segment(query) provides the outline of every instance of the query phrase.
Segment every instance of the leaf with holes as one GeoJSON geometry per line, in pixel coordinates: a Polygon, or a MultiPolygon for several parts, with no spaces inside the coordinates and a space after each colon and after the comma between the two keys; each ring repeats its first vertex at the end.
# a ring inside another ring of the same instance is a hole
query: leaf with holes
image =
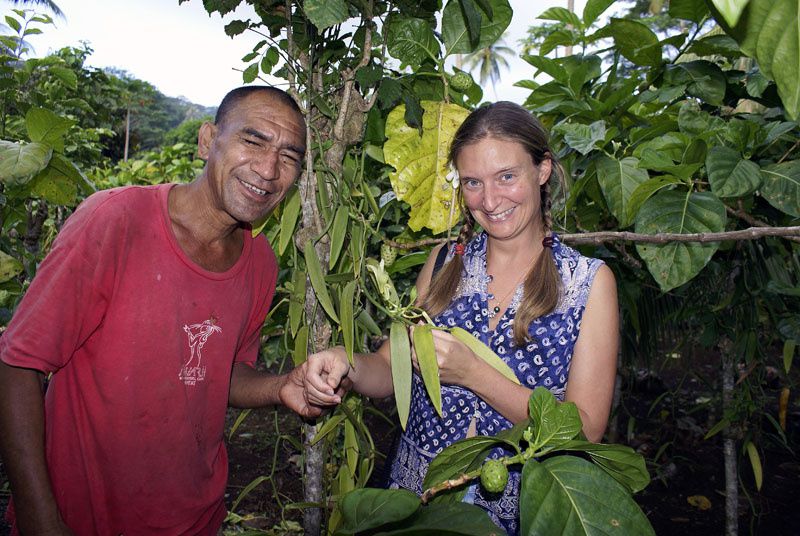
{"type": "Polygon", "coordinates": [[[773,165],[763,168],[761,173],[763,181],[760,192],[763,197],[772,205],[785,213],[800,218],[800,159],[773,165]]]}
{"type": "Polygon", "coordinates": [[[453,199],[453,188],[446,178],[448,172],[447,155],[450,143],[458,127],[468,115],[468,111],[459,106],[442,102],[422,101],[424,111],[422,137],[417,129],[407,125],[404,119],[405,106],[401,105],[390,112],[386,125],[387,140],[384,146],[384,155],[387,163],[394,167],[395,171],[390,174],[391,185],[398,198],[410,205],[409,227],[416,232],[426,226],[435,233],[441,233],[456,223],[460,215],[459,206],[451,206],[453,199]]]}

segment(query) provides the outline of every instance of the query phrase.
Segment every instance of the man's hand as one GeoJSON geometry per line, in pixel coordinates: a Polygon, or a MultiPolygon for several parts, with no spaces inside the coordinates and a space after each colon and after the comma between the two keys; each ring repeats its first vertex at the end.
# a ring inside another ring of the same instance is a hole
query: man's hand
{"type": "Polygon", "coordinates": [[[304,365],[305,369],[304,376],[305,397],[310,404],[317,406],[332,406],[340,403],[342,395],[352,387],[352,382],[349,376],[352,370],[343,348],[335,347],[323,351],[310,356],[304,365]]]}

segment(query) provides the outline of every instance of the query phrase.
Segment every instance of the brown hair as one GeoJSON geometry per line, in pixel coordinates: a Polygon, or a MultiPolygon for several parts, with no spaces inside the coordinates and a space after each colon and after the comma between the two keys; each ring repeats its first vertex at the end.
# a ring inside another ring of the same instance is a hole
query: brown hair
{"type": "MultiPolygon", "coordinates": [[[[493,138],[520,143],[530,155],[537,166],[549,158],[552,163],[551,180],[555,174],[557,179],[563,181],[563,169],[550,151],[547,131],[529,112],[517,104],[501,101],[474,110],[459,127],[451,144],[448,160],[454,164],[462,150],[467,146],[487,138],[493,138]]],[[[529,270],[524,282],[523,298],[517,310],[514,325],[514,337],[516,345],[523,345],[528,339],[528,327],[533,320],[554,311],[559,299],[561,280],[550,248],[545,247],[529,270]]],[[[455,255],[432,279],[428,292],[421,305],[431,315],[440,314],[451,302],[457,290],[463,267],[463,261],[460,255],[455,255]]],[[[549,179],[540,189],[542,222],[545,236],[550,236],[552,228],[550,185],[549,179]]],[[[474,235],[475,221],[464,205],[462,200],[462,211],[465,219],[455,243],[465,246],[474,235]]]]}

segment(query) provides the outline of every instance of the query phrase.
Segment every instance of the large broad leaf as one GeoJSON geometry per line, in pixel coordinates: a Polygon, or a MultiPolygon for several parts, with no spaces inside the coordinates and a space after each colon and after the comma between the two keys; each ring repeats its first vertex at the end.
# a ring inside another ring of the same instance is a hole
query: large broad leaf
{"type": "Polygon", "coordinates": [[[520,504],[525,506],[521,508],[521,536],[567,534],[571,536],[588,535],[606,535],[613,534],[642,536],[655,534],[647,518],[624,487],[602,470],[586,460],[571,456],[557,456],[540,463],[534,460],[527,461],[523,469],[520,504]]]}
{"type": "Polygon", "coordinates": [[[713,191],[720,197],[740,197],[754,192],[761,183],[761,171],[757,163],[742,158],[738,152],[725,146],[716,146],[709,151],[706,161],[709,182],[713,191]]]}
{"type": "MultiPolygon", "coordinates": [[[[646,202],[637,215],[635,229],[637,233],[651,234],[666,233],[678,233],[682,234],[720,232],[724,230],[726,219],[725,205],[712,192],[696,193],[681,191],[661,191],[646,202]]],[[[719,243],[695,243],[674,242],[666,244],[637,244],[637,251],[645,261],[651,274],[664,292],[676,287],[692,279],[708,262],[719,246],[719,243]]]]}
{"type": "Polygon", "coordinates": [[[7,281],[23,271],[23,266],[20,261],[0,250],[0,283],[7,281]]]}
{"type": "Polygon", "coordinates": [[[321,31],[327,28],[343,22],[348,19],[348,8],[347,3],[343,0],[306,0],[303,5],[306,15],[311,22],[321,31]]]}
{"type": "Polygon", "coordinates": [[[389,17],[386,24],[386,42],[389,53],[403,63],[412,67],[418,67],[424,60],[429,59],[437,60],[440,52],[440,46],[428,21],[415,18],[389,17]]]}
{"type": "Polygon", "coordinates": [[[633,63],[644,66],[656,66],[662,62],[661,49],[658,45],[658,37],[644,24],[635,20],[612,18],[611,23],[589,36],[589,40],[596,40],[601,38],[612,37],[619,52],[633,63]]]}
{"type": "Polygon", "coordinates": [[[431,461],[424,479],[423,488],[428,489],[447,480],[452,479],[468,471],[475,466],[477,462],[482,461],[488,451],[506,442],[494,436],[476,436],[456,442],[445,448],[431,461]]]}
{"type": "Polygon", "coordinates": [[[420,498],[415,494],[407,490],[395,490],[362,488],[350,492],[343,497],[339,505],[343,518],[342,526],[338,528],[338,533],[351,534],[368,530],[389,523],[402,520],[407,518],[416,512],[420,505],[420,498]]]}
{"type": "Polygon", "coordinates": [[[562,123],[553,128],[553,132],[562,135],[565,143],[583,155],[586,155],[594,149],[596,144],[604,140],[606,135],[606,126],[604,120],[598,120],[589,125],[578,123],[562,123]]]}
{"type": "Polygon", "coordinates": [[[64,141],[63,137],[75,122],[75,121],[62,117],[49,110],[41,108],[33,107],[26,113],[26,127],[30,140],[34,142],[40,142],[51,146],[55,151],[64,152],[64,141]]]}
{"type": "Polygon", "coordinates": [[[588,0],[584,8],[583,15],[583,26],[588,29],[609,6],[614,3],[614,0],[588,0]]]}
{"type": "Polygon", "coordinates": [[[772,165],[762,169],[763,182],[760,193],[772,205],[782,211],[795,217],[800,217],[800,159],[772,165]]]}
{"type": "Polygon", "coordinates": [[[602,156],[596,162],[598,180],[605,198],[613,215],[618,219],[621,228],[627,227],[632,223],[628,208],[632,194],[638,187],[649,179],[647,171],[638,167],[639,159],[632,157],[626,157],[621,160],[617,160],[607,156],[602,156]]]}
{"type": "Polygon", "coordinates": [[[56,152],[50,161],[48,166],[33,178],[30,184],[31,192],[34,197],[39,197],[56,204],[71,206],[76,203],[78,191],[78,185],[84,180],[79,170],[68,160],[56,152]]]}
{"type": "Polygon", "coordinates": [[[405,106],[401,105],[390,112],[386,125],[387,140],[384,146],[384,155],[387,163],[393,166],[396,171],[390,174],[390,180],[397,197],[410,205],[409,227],[416,232],[426,226],[436,234],[445,231],[456,222],[459,216],[458,206],[451,206],[454,197],[452,185],[447,181],[447,155],[450,143],[458,127],[468,115],[468,111],[456,105],[442,102],[422,101],[424,111],[422,137],[416,128],[409,127],[404,120],[405,106]]]}
{"type": "Polygon", "coordinates": [[[492,45],[500,38],[510,23],[513,11],[507,0],[488,0],[492,13],[491,19],[486,13],[481,18],[480,36],[476,47],[470,44],[468,26],[458,1],[449,1],[445,7],[442,16],[442,38],[445,44],[446,55],[455,54],[466,54],[492,45]]]}
{"type": "Polygon", "coordinates": [[[501,536],[506,534],[504,530],[498,527],[493,523],[484,509],[473,504],[454,502],[455,503],[432,504],[420,508],[411,520],[410,524],[404,527],[375,533],[375,536],[480,536],[501,536]]]}
{"type": "Polygon", "coordinates": [[[722,104],[726,89],[726,78],[722,71],[717,65],[705,60],[688,61],[668,66],[665,75],[665,82],[671,85],[685,85],[688,94],[699,98],[707,102],[718,106],[722,104]]]}
{"type": "Polygon", "coordinates": [[[559,21],[576,29],[583,29],[583,22],[575,13],[563,7],[558,6],[556,7],[551,7],[537,17],[538,19],[559,21]]]}
{"type": "Polygon", "coordinates": [[[44,169],[48,164],[52,155],[52,149],[49,145],[41,143],[35,143],[23,144],[0,140],[0,182],[7,182],[18,183],[22,179],[29,178],[44,169]]]}
{"type": "Polygon", "coordinates": [[[558,450],[586,452],[594,462],[602,468],[618,482],[624,485],[631,493],[635,493],[645,488],[650,483],[650,477],[646,467],[644,457],[629,447],[615,444],[602,444],[577,440],[569,442],[558,450]]]}
{"type": "Polygon", "coordinates": [[[709,10],[704,1],[692,0],[670,0],[669,5],[669,13],[670,17],[677,18],[699,23],[709,14],[709,10]]]}
{"type": "Polygon", "coordinates": [[[543,387],[536,387],[529,399],[529,413],[533,435],[531,440],[532,448],[536,450],[546,446],[555,447],[573,439],[582,430],[582,424],[577,407],[573,402],[558,402],[550,391],[543,387]]]}
{"type": "Polygon", "coordinates": [[[779,94],[789,116],[795,120],[800,114],[800,49],[800,4],[795,0],[749,0],[742,9],[744,1],[722,0],[714,0],[713,4],[717,11],[717,19],[740,44],[744,52],[757,60],[762,71],[765,75],[775,80],[779,94]],[[736,22],[737,11],[741,15],[736,22]]]}

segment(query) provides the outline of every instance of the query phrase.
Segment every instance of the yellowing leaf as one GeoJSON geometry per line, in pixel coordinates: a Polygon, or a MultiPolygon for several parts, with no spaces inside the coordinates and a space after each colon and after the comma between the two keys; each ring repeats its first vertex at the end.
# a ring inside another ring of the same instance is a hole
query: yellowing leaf
{"type": "Polygon", "coordinates": [[[451,219],[451,204],[454,197],[452,187],[446,178],[448,172],[447,157],[451,141],[457,129],[469,113],[459,106],[442,102],[422,101],[424,111],[423,118],[422,137],[417,129],[407,125],[404,118],[405,106],[401,105],[390,112],[386,125],[386,135],[388,139],[384,146],[385,161],[397,170],[390,174],[391,185],[398,198],[410,204],[410,218],[408,224],[412,230],[417,231],[426,226],[435,233],[444,232],[455,223],[459,215],[458,206],[454,207],[451,219]]]}
{"type": "Polygon", "coordinates": [[[701,510],[708,510],[713,506],[708,498],[702,495],[694,495],[687,497],[687,501],[690,505],[695,507],[701,510]]]}

